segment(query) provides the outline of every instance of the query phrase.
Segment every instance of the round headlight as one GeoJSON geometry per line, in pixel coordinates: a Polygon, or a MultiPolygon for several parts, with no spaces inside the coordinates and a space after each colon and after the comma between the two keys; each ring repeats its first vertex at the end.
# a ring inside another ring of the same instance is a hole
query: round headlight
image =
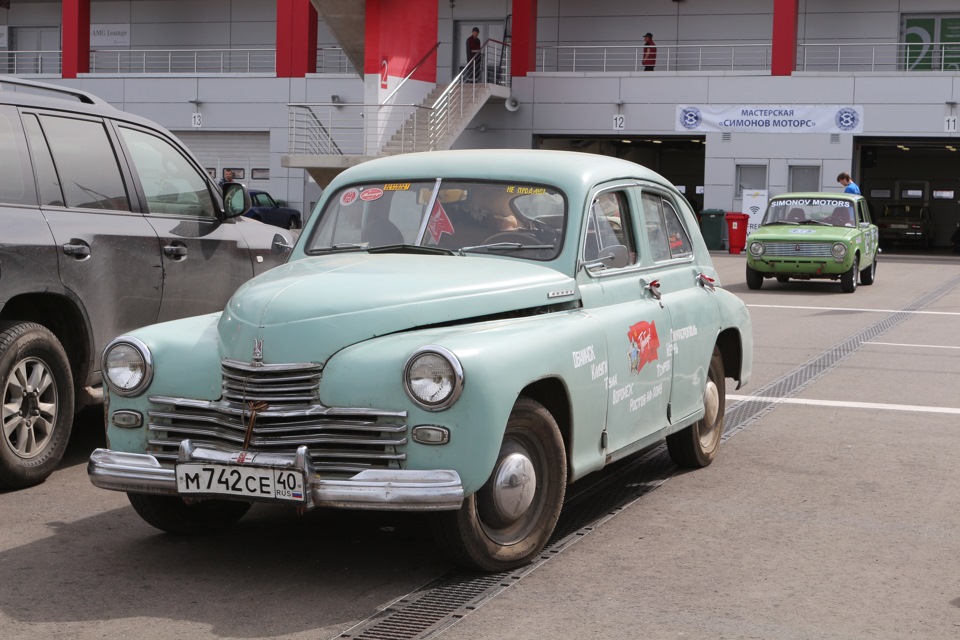
{"type": "Polygon", "coordinates": [[[764,251],[764,247],[763,243],[758,241],[750,242],[749,250],[752,256],[759,256],[763,255],[764,251]]]}
{"type": "Polygon", "coordinates": [[[104,352],[102,364],[102,372],[111,390],[122,396],[135,396],[148,386],[152,377],[153,369],[150,353],[146,345],[137,339],[126,336],[114,340],[107,347],[104,352]]]}
{"type": "Polygon", "coordinates": [[[432,345],[420,349],[409,358],[404,369],[404,383],[406,391],[412,400],[424,409],[435,411],[446,409],[456,401],[463,389],[463,373],[460,363],[453,353],[442,347],[432,345]]]}
{"type": "Polygon", "coordinates": [[[841,243],[835,243],[832,248],[832,253],[835,258],[839,259],[843,259],[847,252],[847,248],[845,244],[841,243]]]}

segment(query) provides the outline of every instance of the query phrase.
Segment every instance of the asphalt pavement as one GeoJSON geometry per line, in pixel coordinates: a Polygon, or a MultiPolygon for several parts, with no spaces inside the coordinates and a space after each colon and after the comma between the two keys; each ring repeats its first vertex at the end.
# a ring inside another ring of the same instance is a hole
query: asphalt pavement
{"type": "MultiPolygon", "coordinates": [[[[437,635],[445,640],[553,638],[879,639],[960,637],[960,495],[956,462],[960,457],[960,255],[883,255],[875,284],[844,295],[836,282],[766,283],[759,292],[746,289],[743,256],[714,253],[723,285],[749,304],[756,346],[752,380],[744,389],[727,388],[727,436],[716,462],[706,469],[677,473],[437,635]]],[[[437,554],[419,516],[318,511],[299,517],[284,509],[259,505],[239,525],[217,538],[174,538],[155,531],[134,515],[123,494],[95,489],[86,478],[86,457],[102,440],[97,411],[84,413],[63,466],[40,487],[0,494],[0,639],[49,638],[106,639],[335,638],[452,568],[437,554]]]]}

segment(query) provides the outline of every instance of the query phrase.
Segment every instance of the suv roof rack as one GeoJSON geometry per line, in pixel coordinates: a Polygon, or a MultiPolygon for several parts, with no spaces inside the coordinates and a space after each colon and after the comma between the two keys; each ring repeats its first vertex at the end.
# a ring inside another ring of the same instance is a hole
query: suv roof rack
{"type": "Polygon", "coordinates": [[[71,96],[84,103],[94,105],[111,106],[108,102],[90,93],[77,89],[73,89],[68,87],[41,82],[33,81],[11,76],[0,76],[0,90],[3,89],[2,85],[7,84],[26,87],[54,93],[65,94],[71,96]]]}

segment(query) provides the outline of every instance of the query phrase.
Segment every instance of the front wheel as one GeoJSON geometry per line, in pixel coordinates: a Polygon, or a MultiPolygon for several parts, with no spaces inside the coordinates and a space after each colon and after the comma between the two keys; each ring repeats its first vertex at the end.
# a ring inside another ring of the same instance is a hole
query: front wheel
{"type": "Polygon", "coordinates": [[[852,293],[856,291],[859,272],[859,261],[857,256],[854,256],[853,262],[849,270],[841,274],[840,280],[843,293],[852,293]]]}
{"type": "Polygon", "coordinates": [[[746,280],[748,288],[753,290],[757,290],[761,288],[763,284],[763,274],[753,269],[748,264],[746,267],[746,280]]]}
{"type": "Polygon", "coordinates": [[[725,398],[725,374],[722,358],[719,349],[715,347],[711,359],[707,378],[704,388],[704,416],[698,422],[666,437],[668,452],[672,460],[679,466],[690,468],[700,468],[708,466],[715,458],[719,448],[724,426],[725,398]]]}
{"type": "Polygon", "coordinates": [[[874,284],[877,265],[877,256],[875,255],[873,260],[868,267],[860,271],[860,283],[865,286],[874,284]]]}
{"type": "Polygon", "coordinates": [[[0,392],[2,396],[2,440],[0,444],[0,488],[22,488],[40,483],[54,471],[60,462],[68,444],[74,416],[74,392],[71,368],[64,348],[52,332],[37,323],[0,323],[0,392]]]}
{"type": "Polygon", "coordinates": [[[527,397],[520,397],[511,412],[493,471],[484,486],[466,499],[459,510],[439,513],[434,528],[438,543],[452,561],[468,568],[493,572],[506,571],[526,564],[545,546],[553,531],[560,513],[566,488],[567,472],[564,444],[556,421],[543,405],[527,397]]]}
{"type": "Polygon", "coordinates": [[[128,493],[128,499],[139,516],[149,524],[165,532],[178,535],[199,535],[221,531],[235,524],[251,507],[251,503],[225,500],[202,500],[188,503],[178,496],[128,493]]]}

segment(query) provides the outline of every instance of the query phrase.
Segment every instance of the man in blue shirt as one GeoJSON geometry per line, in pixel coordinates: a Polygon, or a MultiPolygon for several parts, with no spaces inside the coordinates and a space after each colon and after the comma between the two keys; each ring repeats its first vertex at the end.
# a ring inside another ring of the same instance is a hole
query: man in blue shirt
{"type": "Polygon", "coordinates": [[[844,192],[858,195],[862,194],[857,184],[853,182],[850,175],[845,172],[841,172],[837,178],[838,182],[845,187],[844,192]]]}

